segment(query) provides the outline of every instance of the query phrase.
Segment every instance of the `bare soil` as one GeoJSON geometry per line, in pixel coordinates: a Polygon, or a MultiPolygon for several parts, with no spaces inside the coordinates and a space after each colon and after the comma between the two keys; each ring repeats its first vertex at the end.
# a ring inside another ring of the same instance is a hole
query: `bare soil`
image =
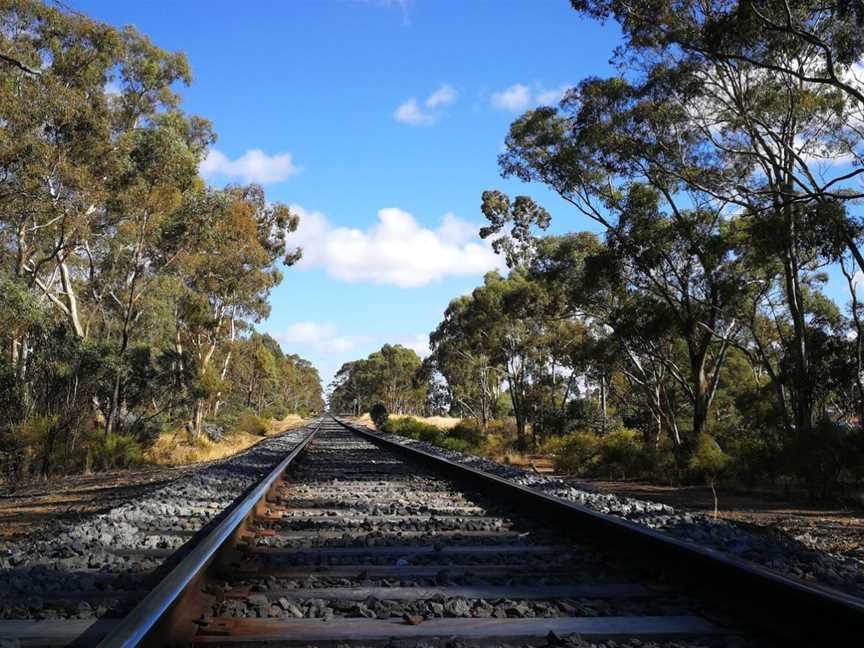
{"type": "MultiPolygon", "coordinates": [[[[721,488],[718,492],[719,500],[719,517],[750,527],[759,532],[785,535],[813,549],[864,559],[864,509],[860,508],[813,504],[805,501],[784,498],[769,494],[748,494],[733,492],[724,492],[721,488]]],[[[583,484],[604,493],[610,493],[663,503],[682,510],[712,515],[714,503],[710,488],[694,486],[678,487],[653,484],[645,482],[563,478],[568,481],[583,484]]]]}

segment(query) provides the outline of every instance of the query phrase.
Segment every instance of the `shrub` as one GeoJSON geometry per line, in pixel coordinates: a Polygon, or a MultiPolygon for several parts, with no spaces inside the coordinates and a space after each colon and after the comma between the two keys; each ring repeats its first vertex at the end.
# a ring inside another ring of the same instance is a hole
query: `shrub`
{"type": "Polygon", "coordinates": [[[457,439],[464,442],[470,446],[479,446],[483,443],[485,435],[478,422],[465,420],[459,423],[448,432],[448,438],[457,439]]]}
{"type": "Polygon", "coordinates": [[[475,448],[471,443],[463,439],[452,437],[445,437],[439,443],[440,447],[451,450],[463,453],[471,453],[475,448]]]}
{"type": "Polygon", "coordinates": [[[236,429],[242,432],[249,434],[261,436],[265,436],[269,428],[268,422],[264,419],[258,416],[250,410],[245,410],[239,416],[236,425],[236,429]]]}
{"type": "Polygon", "coordinates": [[[101,442],[97,443],[93,449],[93,460],[96,468],[106,470],[129,467],[139,463],[143,460],[143,449],[140,443],[132,437],[122,434],[112,433],[102,437],[101,442]]]}
{"type": "Polygon", "coordinates": [[[384,404],[379,402],[372,406],[370,410],[370,416],[376,427],[381,431],[387,422],[389,415],[388,411],[384,404]]]}
{"type": "Polygon", "coordinates": [[[485,446],[489,448],[494,448],[499,452],[515,449],[517,437],[515,420],[510,417],[505,419],[494,419],[487,422],[485,446]]]}
{"type": "Polygon", "coordinates": [[[670,483],[678,483],[682,480],[679,467],[676,461],[670,440],[664,439],[658,447],[651,443],[646,443],[643,438],[637,445],[638,451],[634,459],[634,465],[630,467],[633,472],[631,477],[640,477],[670,483]]]}
{"type": "Polygon", "coordinates": [[[727,472],[735,482],[751,486],[765,482],[776,483],[782,474],[783,464],[782,448],[778,440],[769,434],[746,434],[744,435],[733,435],[724,439],[724,446],[731,459],[727,472]]]}
{"type": "Polygon", "coordinates": [[[422,422],[410,417],[389,418],[382,427],[383,431],[408,437],[417,440],[439,445],[444,438],[444,434],[439,428],[422,422]]]}
{"type": "Polygon", "coordinates": [[[164,412],[154,416],[140,417],[136,417],[129,429],[130,434],[141,443],[142,447],[146,448],[152,446],[161,434],[165,433],[171,429],[171,423],[169,418],[164,412]]]}
{"type": "Polygon", "coordinates": [[[555,454],[554,464],[558,471],[582,475],[588,474],[596,464],[599,442],[598,437],[590,432],[580,431],[547,442],[546,447],[555,454]]]}
{"type": "Polygon", "coordinates": [[[569,402],[566,409],[565,420],[559,424],[562,429],[577,430],[589,430],[596,433],[601,431],[603,427],[603,419],[602,412],[599,406],[593,399],[585,398],[578,398],[569,402]]]}
{"type": "Polygon", "coordinates": [[[627,428],[620,427],[599,438],[599,461],[606,473],[614,477],[620,476],[621,478],[632,477],[638,474],[643,454],[641,444],[636,432],[627,428]]]}
{"type": "Polygon", "coordinates": [[[280,420],[285,418],[289,413],[287,408],[284,405],[278,404],[265,408],[262,412],[261,417],[267,419],[275,419],[280,420]]]}
{"type": "Polygon", "coordinates": [[[845,467],[849,464],[850,454],[853,458],[856,450],[852,441],[853,436],[847,427],[827,419],[819,420],[813,430],[795,435],[786,445],[786,451],[791,472],[803,480],[811,497],[825,497],[837,493],[845,467]]]}
{"type": "Polygon", "coordinates": [[[696,449],[689,462],[689,469],[703,477],[711,489],[714,499],[714,518],[718,516],[718,500],[715,486],[717,479],[730,461],[730,457],[722,451],[719,445],[713,437],[703,433],[698,437],[696,449]]]}

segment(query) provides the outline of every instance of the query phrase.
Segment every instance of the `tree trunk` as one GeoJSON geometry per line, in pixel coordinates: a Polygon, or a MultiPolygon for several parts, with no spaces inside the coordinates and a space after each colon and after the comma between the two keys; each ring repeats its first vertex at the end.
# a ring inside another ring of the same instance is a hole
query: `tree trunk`
{"type": "Polygon", "coordinates": [[[203,425],[205,405],[205,399],[196,399],[193,406],[193,412],[191,430],[193,443],[199,439],[203,431],[203,425]]]}
{"type": "Polygon", "coordinates": [[[606,380],[605,372],[601,372],[600,379],[600,404],[602,417],[601,428],[602,433],[605,434],[607,429],[607,403],[606,380]]]}
{"type": "Polygon", "coordinates": [[[786,237],[783,260],[786,294],[794,329],[793,354],[795,365],[793,376],[794,391],[793,398],[793,414],[796,430],[799,434],[808,432],[812,425],[812,387],[810,379],[806,316],[800,282],[800,273],[795,242],[797,237],[793,207],[791,200],[792,185],[784,185],[782,213],[786,228],[786,237]]]}
{"type": "Polygon", "coordinates": [[[693,367],[694,388],[693,397],[693,428],[691,441],[695,443],[695,440],[703,433],[708,418],[709,400],[710,397],[708,381],[704,369],[704,356],[701,362],[697,361],[696,366],[693,367]]]}

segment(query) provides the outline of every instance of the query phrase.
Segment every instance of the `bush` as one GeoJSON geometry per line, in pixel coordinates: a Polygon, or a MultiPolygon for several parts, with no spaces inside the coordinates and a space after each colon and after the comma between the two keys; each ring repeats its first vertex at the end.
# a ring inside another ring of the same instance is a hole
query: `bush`
{"type": "Polygon", "coordinates": [[[718,478],[730,461],[730,457],[722,451],[719,445],[713,437],[703,433],[698,437],[696,449],[690,460],[688,465],[691,471],[704,478],[707,485],[711,488],[714,499],[714,518],[718,516],[718,500],[715,485],[718,478]]]}
{"type": "Polygon", "coordinates": [[[566,409],[565,420],[560,424],[562,429],[573,430],[588,430],[597,433],[603,430],[603,419],[602,412],[599,406],[593,399],[585,398],[578,398],[569,402],[566,409]]]}
{"type": "Polygon", "coordinates": [[[496,448],[500,451],[504,451],[515,448],[517,440],[517,436],[515,420],[510,417],[505,419],[494,419],[487,422],[485,446],[489,448],[496,448]]]}
{"type": "Polygon", "coordinates": [[[439,428],[422,422],[410,417],[402,418],[389,418],[382,427],[383,431],[438,445],[444,440],[444,434],[439,428]]]}
{"type": "Polygon", "coordinates": [[[102,437],[101,442],[96,444],[93,450],[93,460],[96,468],[106,470],[129,467],[141,463],[143,459],[143,448],[137,440],[127,435],[112,433],[102,437]]]}
{"type": "Polygon", "coordinates": [[[142,447],[145,448],[152,446],[161,434],[165,433],[171,429],[171,422],[168,416],[164,412],[154,416],[136,417],[132,425],[128,428],[129,434],[139,441],[142,447]]]}
{"type": "Polygon", "coordinates": [[[285,418],[289,413],[286,406],[278,404],[265,408],[262,412],[261,417],[267,419],[275,419],[280,420],[285,418]]]}
{"type": "Polygon", "coordinates": [[[465,420],[459,423],[448,432],[448,438],[456,439],[464,442],[469,446],[477,447],[483,443],[485,435],[478,422],[465,420]]]}
{"type": "Polygon", "coordinates": [[[544,446],[545,451],[550,452],[555,455],[554,462],[556,470],[577,475],[585,475],[591,472],[598,459],[599,438],[590,432],[580,431],[548,441],[544,446]]]}
{"type": "Polygon", "coordinates": [[[244,433],[260,436],[265,436],[269,429],[269,425],[266,420],[258,416],[250,410],[246,410],[239,415],[236,425],[236,429],[244,433]]]}
{"type": "Polygon", "coordinates": [[[855,463],[856,451],[854,440],[861,431],[851,432],[848,427],[826,419],[821,419],[811,432],[796,435],[786,443],[786,451],[790,470],[804,482],[811,497],[825,497],[833,495],[839,491],[844,471],[855,463]]]}
{"type": "Polygon", "coordinates": [[[217,423],[208,422],[203,424],[204,435],[212,442],[221,442],[225,437],[225,428],[217,423]]]}
{"type": "Polygon", "coordinates": [[[641,444],[636,431],[620,427],[599,438],[599,462],[610,476],[624,478],[637,476],[641,465],[643,453],[641,444]]]}
{"type": "Polygon", "coordinates": [[[738,483],[751,486],[767,482],[774,484],[780,479],[783,469],[782,447],[778,440],[769,434],[747,434],[743,435],[732,435],[724,440],[725,450],[732,457],[727,471],[731,479],[738,483]]]}
{"type": "Polygon", "coordinates": [[[388,411],[384,404],[379,402],[372,406],[370,410],[370,416],[376,427],[381,431],[387,422],[389,415],[388,411]]]}
{"type": "Polygon", "coordinates": [[[452,437],[444,437],[438,445],[443,448],[450,450],[468,454],[471,454],[476,448],[469,442],[463,439],[452,437]]]}
{"type": "Polygon", "coordinates": [[[675,468],[674,459],[669,448],[656,448],[652,445],[645,444],[637,432],[626,427],[618,427],[602,437],[586,430],[582,430],[560,437],[550,439],[541,446],[541,452],[554,455],[555,469],[582,476],[599,476],[611,478],[622,478],[645,477],[672,480],[675,468]]]}

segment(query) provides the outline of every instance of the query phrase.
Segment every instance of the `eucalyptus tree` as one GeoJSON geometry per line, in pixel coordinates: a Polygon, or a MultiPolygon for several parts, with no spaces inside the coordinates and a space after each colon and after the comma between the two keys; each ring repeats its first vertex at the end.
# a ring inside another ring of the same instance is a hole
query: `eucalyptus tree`
{"type": "Polygon", "coordinates": [[[471,296],[462,296],[452,300],[445,311],[443,319],[430,335],[431,354],[424,362],[424,366],[432,367],[441,374],[447,387],[452,412],[476,419],[484,430],[495,414],[495,407],[502,392],[504,373],[502,367],[492,362],[489,351],[488,332],[471,324],[471,296]]]}
{"type": "Polygon", "coordinates": [[[324,408],[324,403],[322,398],[320,377],[316,368],[308,361],[295,354],[290,354],[283,357],[279,371],[281,379],[280,384],[283,402],[289,412],[306,415],[312,412],[321,412],[324,408]]]}
{"type": "MultiPolygon", "coordinates": [[[[680,106],[657,99],[652,84],[636,87],[621,78],[606,80],[588,79],[566,95],[559,111],[547,107],[528,112],[512,125],[500,163],[503,175],[547,184],[580,212],[605,228],[607,249],[603,256],[606,271],[625,293],[639,293],[643,305],[654,314],[645,321],[647,325],[671,327],[686,343],[687,363],[682,368],[663,352],[654,354],[685,392],[692,406],[691,441],[703,431],[728,346],[739,330],[734,308],[742,295],[733,246],[727,234],[726,207],[667,172],[662,163],[667,157],[695,158],[698,140],[686,132],[687,118],[680,106]]],[[[514,229],[545,225],[534,208],[513,209],[497,197],[497,192],[484,193],[484,210],[493,226],[484,230],[484,236],[502,230],[506,223],[514,223],[514,229]]],[[[663,339],[656,332],[648,330],[641,339],[663,339]]],[[[713,169],[702,168],[704,175],[711,175],[713,169]]]]}
{"type": "Polygon", "coordinates": [[[701,140],[699,165],[691,159],[672,156],[657,158],[665,172],[740,213],[753,230],[746,243],[756,258],[777,263],[775,279],[785,298],[778,315],[791,321],[789,388],[782,405],[790,410],[788,427],[806,434],[813,424],[815,376],[812,366],[814,361],[806,293],[820,265],[837,262],[846,253],[864,270],[864,258],[860,251],[862,222],[853,212],[864,193],[860,188],[864,86],[858,77],[862,55],[861,21],[864,10],[859,0],[832,3],[773,1],[757,2],[706,2],[695,0],[671,0],[644,5],[616,1],[573,0],[575,9],[603,18],[612,16],[621,23],[627,41],[619,61],[632,63],[641,75],[640,83],[651,84],[662,101],[684,107],[688,133],[701,140]],[[703,173],[704,166],[712,167],[712,174],[703,173]]]}
{"type": "Polygon", "coordinates": [[[299,219],[284,204],[268,204],[259,185],[232,187],[218,191],[209,190],[194,200],[187,213],[192,217],[175,223],[178,231],[196,229],[197,243],[175,266],[184,289],[178,313],[178,335],[194,360],[197,372],[199,393],[194,403],[190,424],[194,436],[200,434],[208,407],[218,402],[221,391],[218,385],[224,378],[231,359],[231,349],[227,348],[222,356],[222,366],[217,371],[212,364],[216,351],[237,339],[239,327],[249,322],[257,322],[269,314],[268,295],[283,277],[274,264],[279,260],[289,266],[301,258],[299,249],[287,250],[287,236],[298,227],[299,219]]]}
{"type": "Polygon", "coordinates": [[[331,386],[330,407],[339,411],[350,411],[356,414],[369,410],[377,403],[382,403],[391,414],[420,414],[426,405],[427,381],[418,382],[416,378],[421,368],[421,361],[416,352],[400,345],[384,344],[381,349],[370,354],[367,358],[344,363],[337,373],[331,386]]]}

